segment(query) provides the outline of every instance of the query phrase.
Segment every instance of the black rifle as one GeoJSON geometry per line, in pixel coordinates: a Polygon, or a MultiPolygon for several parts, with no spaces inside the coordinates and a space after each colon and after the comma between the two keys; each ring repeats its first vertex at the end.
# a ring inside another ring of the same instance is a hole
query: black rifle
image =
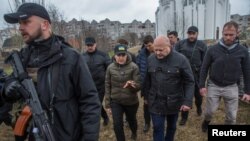
{"type": "Polygon", "coordinates": [[[32,132],[34,133],[35,139],[37,141],[55,141],[55,138],[50,125],[46,112],[42,109],[41,104],[39,100],[38,95],[33,82],[31,78],[29,77],[27,72],[25,71],[22,63],[20,59],[19,55],[17,51],[13,51],[10,55],[5,61],[5,63],[8,63],[12,65],[14,77],[17,78],[21,85],[17,87],[22,96],[25,100],[27,104],[31,109],[32,114],[32,118],[35,124],[32,132]]]}

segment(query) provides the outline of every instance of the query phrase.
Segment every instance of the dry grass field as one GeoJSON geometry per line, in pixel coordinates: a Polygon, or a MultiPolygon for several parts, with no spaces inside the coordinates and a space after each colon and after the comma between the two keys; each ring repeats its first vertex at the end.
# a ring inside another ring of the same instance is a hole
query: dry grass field
{"type": "MultiPolygon", "coordinates": [[[[202,132],[201,130],[202,116],[197,116],[195,106],[194,107],[190,112],[189,120],[188,121],[186,125],[187,126],[181,126],[177,125],[177,129],[175,139],[175,141],[207,141],[207,134],[202,132]]],[[[142,104],[143,106],[143,101],[140,97],[140,104],[137,115],[138,125],[138,136],[137,141],[152,141],[152,126],[148,133],[143,133],[143,123],[144,125],[143,113],[142,104]]],[[[237,124],[246,124],[250,125],[250,104],[248,104],[240,102],[239,105],[239,109],[237,119],[237,124]]],[[[101,124],[99,141],[115,141],[115,136],[114,134],[111,115],[109,115],[111,120],[108,126],[102,126],[102,124],[101,124]]],[[[1,125],[0,126],[0,141],[12,141],[14,140],[11,127],[7,127],[3,124],[1,125]]],[[[224,122],[224,110],[223,103],[221,103],[221,105],[215,114],[211,124],[223,124],[224,122]]],[[[127,141],[131,141],[129,140],[131,133],[129,127],[125,127],[125,132],[127,140],[127,141]]],[[[138,52],[139,47],[134,47],[136,48],[130,48],[129,51],[135,54],[138,52]]],[[[204,104],[203,104],[203,110],[204,108],[204,104]]]]}
{"type": "MultiPolygon", "coordinates": [[[[177,123],[177,130],[176,134],[175,141],[207,141],[207,134],[202,132],[201,129],[201,125],[203,118],[202,116],[197,116],[195,106],[190,112],[189,120],[185,126],[179,126],[177,123]]],[[[140,100],[140,106],[137,114],[138,126],[138,137],[137,141],[152,141],[152,127],[148,133],[143,133],[143,127],[144,121],[143,117],[142,100],[140,100]]],[[[249,124],[250,126],[250,105],[245,103],[240,102],[239,111],[238,113],[237,124],[249,124]]],[[[115,141],[115,137],[114,132],[112,126],[112,124],[110,124],[106,127],[101,126],[100,136],[100,140],[98,141],[115,141]]],[[[221,105],[214,116],[214,118],[211,124],[223,124],[224,122],[224,110],[223,103],[221,103],[221,105]]],[[[129,128],[125,126],[125,133],[128,141],[131,134],[129,128]]]]}
{"type": "MultiPolygon", "coordinates": [[[[186,125],[187,126],[177,126],[177,130],[176,134],[175,141],[207,141],[207,134],[202,132],[201,133],[201,128],[202,116],[200,117],[197,116],[195,106],[190,112],[189,120],[188,121],[186,125]]],[[[138,136],[137,141],[152,141],[152,127],[147,134],[143,133],[143,129],[144,119],[143,121],[142,99],[140,99],[140,106],[138,110],[137,116],[138,124],[138,136]]],[[[239,107],[237,122],[239,124],[246,124],[250,125],[250,105],[240,102],[239,107]]],[[[115,137],[113,129],[112,120],[111,120],[108,126],[105,126],[105,127],[101,125],[100,133],[100,137],[99,141],[115,141],[115,137]]],[[[0,140],[3,141],[14,141],[13,137],[11,129],[12,128],[6,127],[3,123],[0,127],[0,140]]],[[[224,120],[224,110],[223,103],[221,103],[221,105],[214,116],[212,123],[213,124],[223,124],[224,120]]],[[[125,127],[125,132],[127,140],[128,141],[130,141],[129,138],[131,134],[129,127],[125,127]]]]}

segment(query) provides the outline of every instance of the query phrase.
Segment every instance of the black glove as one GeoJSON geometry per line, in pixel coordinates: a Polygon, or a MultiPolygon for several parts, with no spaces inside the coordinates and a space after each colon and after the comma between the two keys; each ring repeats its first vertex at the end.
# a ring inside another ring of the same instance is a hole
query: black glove
{"type": "Polygon", "coordinates": [[[9,79],[8,79],[5,84],[4,87],[4,93],[2,94],[5,101],[6,100],[8,102],[14,102],[20,98],[21,96],[19,92],[18,91],[19,87],[21,87],[20,83],[15,79],[13,78],[9,79]]]}
{"type": "Polygon", "coordinates": [[[6,117],[3,121],[5,124],[5,125],[10,126],[12,126],[12,116],[8,113],[6,117]]]}
{"type": "Polygon", "coordinates": [[[0,107],[0,126],[3,121],[7,126],[11,126],[12,118],[12,116],[8,113],[10,112],[12,108],[12,104],[8,103],[5,103],[4,105],[0,107]]]}

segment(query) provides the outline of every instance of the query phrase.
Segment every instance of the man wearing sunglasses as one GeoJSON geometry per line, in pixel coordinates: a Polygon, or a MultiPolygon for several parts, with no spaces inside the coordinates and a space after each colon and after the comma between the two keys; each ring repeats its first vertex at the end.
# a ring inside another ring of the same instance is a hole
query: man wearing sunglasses
{"type": "MultiPolygon", "coordinates": [[[[85,39],[86,51],[83,55],[86,61],[93,79],[99,94],[99,98],[101,103],[102,103],[104,97],[105,89],[105,84],[104,86],[105,81],[105,77],[106,69],[111,62],[111,61],[108,55],[105,53],[101,51],[97,50],[97,44],[94,37],[88,37],[85,39]]],[[[103,119],[103,124],[104,126],[108,125],[109,121],[108,115],[107,114],[103,107],[102,106],[101,115],[103,119]]]]}

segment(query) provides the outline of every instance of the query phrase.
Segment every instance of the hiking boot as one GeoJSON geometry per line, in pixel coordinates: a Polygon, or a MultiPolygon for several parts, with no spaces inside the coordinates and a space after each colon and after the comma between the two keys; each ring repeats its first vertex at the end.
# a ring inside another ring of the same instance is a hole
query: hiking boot
{"type": "Polygon", "coordinates": [[[132,133],[131,138],[132,141],[136,141],[137,138],[137,134],[136,133],[132,133]]]}
{"type": "Polygon", "coordinates": [[[188,119],[181,119],[181,122],[180,120],[179,125],[184,126],[186,124],[187,120],[188,119]]]}
{"type": "Polygon", "coordinates": [[[202,115],[202,109],[203,108],[199,107],[197,109],[197,115],[200,116],[202,115]]]}
{"type": "Polygon", "coordinates": [[[202,127],[201,125],[202,129],[202,131],[205,132],[207,132],[209,123],[211,122],[209,121],[204,120],[202,123],[202,127]]]}
{"type": "Polygon", "coordinates": [[[107,126],[109,122],[109,118],[105,118],[107,119],[104,119],[103,124],[103,126],[107,126]]]}
{"type": "Polygon", "coordinates": [[[143,130],[144,133],[148,132],[150,127],[150,124],[145,124],[143,130]]]}

